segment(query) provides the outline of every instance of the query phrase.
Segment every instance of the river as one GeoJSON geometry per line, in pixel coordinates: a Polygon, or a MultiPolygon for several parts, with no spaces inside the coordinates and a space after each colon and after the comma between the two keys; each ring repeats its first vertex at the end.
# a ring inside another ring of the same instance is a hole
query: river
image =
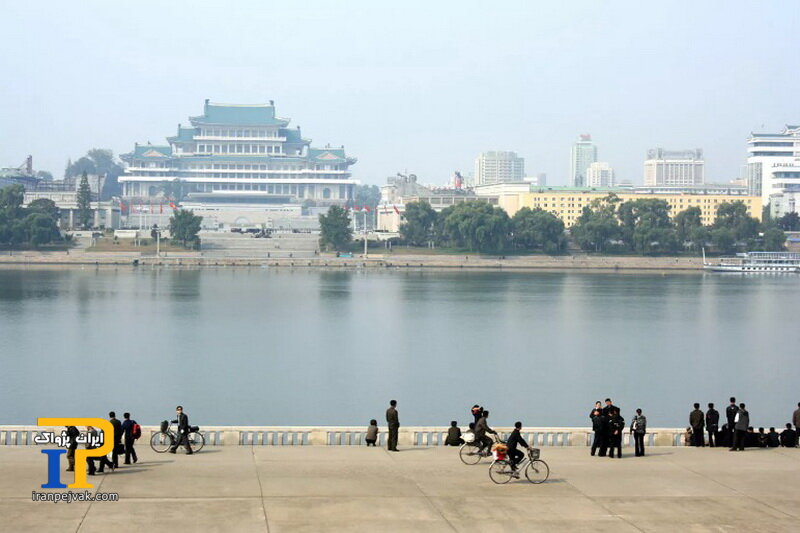
{"type": "Polygon", "coordinates": [[[374,417],[382,424],[389,399],[397,399],[401,425],[448,425],[452,419],[466,425],[471,404],[479,403],[492,411],[492,423],[505,426],[519,419],[527,426],[586,426],[593,401],[611,396],[629,421],[635,407],[643,407],[651,427],[686,427],[692,403],[713,401],[722,412],[730,394],[747,403],[755,426],[785,425],[800,398],[799,328],[800,277],[793,275],[754,276],[672,273],[501,272],[284,270],[259,268],[84,268],[0,269],[0,360],[2,364],[0,424],[34,424],[37,417],[96,416],[130,411],[141,424],[154,424],[174,414],[175,405],[182,404],[194,425],[366,425],[374,417]]]}

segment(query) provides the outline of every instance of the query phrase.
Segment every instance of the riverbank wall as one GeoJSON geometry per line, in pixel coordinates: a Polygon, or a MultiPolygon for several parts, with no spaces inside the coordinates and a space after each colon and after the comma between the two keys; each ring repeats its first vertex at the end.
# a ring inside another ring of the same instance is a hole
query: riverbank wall
{"type": "MultiPolygon", "coordinates": [[[[326,426],[201,426],[200,430],[204,435],[207,445],[216,446],[359,446],[365,444],[366,427],[326,426]]],[[[534,427],[522,429],[522,436],[533,446],[552,446],[557,447],[590,446],[593,435],[591,428],[567,427],[534,427]]],[[[398,435],[398,445],[406,447],[427,447],[444,445],[448,427],[401,426],[398,435]]],[[[33,445],[38,432],[52,432],[59,436],[65,428],[57,427],[2,425],[0,429],[0,446],[33,445]]],[[[674,428],[649,428],[645,440],[645,446],[680,446],[686,429],[674,428]]],[[[152,435],[160,431],[159,426],[142,426],[142,436],[138,442],[147,446],[152,435]]],[[[504,441],[512,431],[512,427],[494,427],[504,441]]],[[[623,435],[623,446],[634,446],[632,435],[626,431],[623,435]]],[[[379,445],[386,445],[387,431],[382,427],[379,432],[379,445]]]]}
{"type": "Polygon", "coordinates": [[[407,268],[463,269],[478,270],[594,270],[616,271],[627,270],[676,271],[702,271],[702,259],[698,257],[661,256],[657,257],[633,256],[600,256],[584,254],[557,256],[538,255],[526,256],[429,255],[373,254],[348,258],[327,254],[303,257],[284,256],[280,257],[232,256],[205,255],[201,252],[195,252],[178,254],[146,255],[134,252],[26,252],[3,252],[0,256],[0,267],[8,267],[32,265],[124,265],[170,267],[219,267],[252,266],[286,268],[402,269],[407,268]]]}

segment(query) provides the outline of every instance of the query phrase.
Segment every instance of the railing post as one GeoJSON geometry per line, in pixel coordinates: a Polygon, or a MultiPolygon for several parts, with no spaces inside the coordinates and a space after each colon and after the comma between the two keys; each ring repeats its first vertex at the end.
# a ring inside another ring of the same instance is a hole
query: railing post
{"type": "Polygon", "coordinates": [[[328,444],[327,434],[327,430],[323,429],[315,428],[310,431],[309,438],[309,445],[318,446],[323,446],[328,444]]]}
{"type": "Polygon", "coordinates": [[[222,431],[222,445],[227,446],[235,446],[240,444],[240,431],[222,431]]]}
{"type": "Polygon", "coordinates": [[[401,446],[411,447],[415,446],[414,437],[414,430],[409,428],[405,428],[401,427],[398,432],[398,445],[401,446]]]}
{"type": "Polygon", "coordinates": [[[655,436],[654,443],[655,446],[674,446],[674,433],[670,431],[658,431],[655,436]]]}
{"type": "Polygon", "coordinates": [[[568,440],[568,446],[586,446],[587,442],[587,435],[585,431],[574,431],[569,433],[568,440]]]}

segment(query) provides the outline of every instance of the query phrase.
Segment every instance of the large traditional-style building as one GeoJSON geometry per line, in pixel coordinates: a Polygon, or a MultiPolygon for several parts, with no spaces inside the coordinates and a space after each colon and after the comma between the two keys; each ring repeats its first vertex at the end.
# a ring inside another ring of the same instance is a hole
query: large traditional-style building
{"type": "Polygon", "coordinates": [[[289,128],[289,119],[276,117],[274,104],[240,105],[212,103],[206,100],[202,116],[190,117],[190,127],[178,126],[176,134],[168,138],[165,145],[137,144],[132,152],[121,156],[126,165],[125,173],[119,179],[123,187],[123,197],[136,205],[137,201],[146,203],[155,197],[174,196],[179,191],[185,205],[201,210],[216,212],[230,210],[242,213],[252,212],[252,219],[258,220],[263,213],[273,211],[283,213],[300,211],[301,205],[323,207],[345,203],[352,198],[354,185],[349,168],[357,159],[346,156],[344,147],[311,148],[309,140],[303,138],[299,128],[289,128]]]}

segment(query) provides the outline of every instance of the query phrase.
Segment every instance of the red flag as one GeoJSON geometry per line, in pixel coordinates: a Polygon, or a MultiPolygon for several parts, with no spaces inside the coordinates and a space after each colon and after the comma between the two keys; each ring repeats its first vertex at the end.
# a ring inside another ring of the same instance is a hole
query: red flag
{"type": "Polygon", "coordinates": [[[364,208],[367,212],[371,212],[371,211],[368,205],[365,205],[364,208]]]}
{"type": "Polygon", "coordinates": [[[160,202],[159,207],[160,205],[160,214],[163,214],[163,202],[160,202]]]}
{"type": "Polygon", "coordinates": [[[170,207],[174,210],[177,210],[178,209],[174,203],[170,201],[169,203],[170,207]]]}
{"type": "Polygon", "coordinates": [[[399,210],[396,205],[393,205],[394,211],[395,211],[397,215],[400,215],[401,214],[399,210]]]}

